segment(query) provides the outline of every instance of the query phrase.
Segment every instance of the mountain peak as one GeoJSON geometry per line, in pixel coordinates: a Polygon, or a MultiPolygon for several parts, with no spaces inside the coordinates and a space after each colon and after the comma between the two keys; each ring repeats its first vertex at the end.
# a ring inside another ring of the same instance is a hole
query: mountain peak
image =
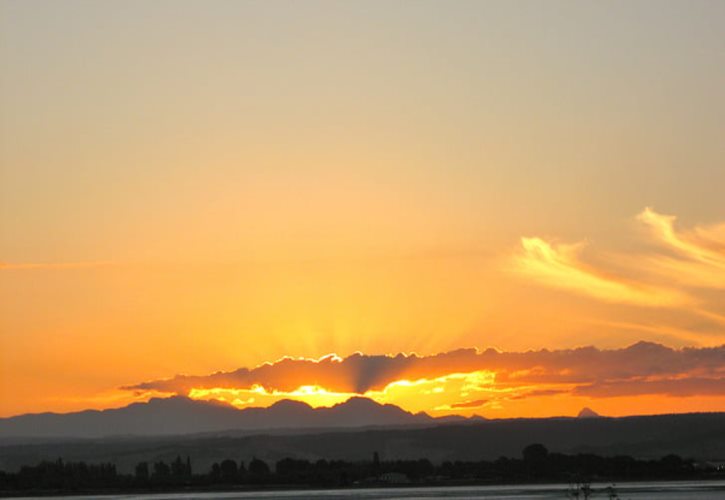
{"type": "Polygon", "coordinates": [[[384,406],[371,399],[360,396],[353,396],[347,400],[334,406],[342,407],[340,406],[355,408],[372,408],[384,406]]]}
{"type": "Polygon", "coordinates": [[[669,351],[670,349],[663,345],[658,343],[641,340],[626,348],[626,350],[638,352],[653,351],[669,351]]]}
{"type": "Polygon", "coordinates": [[[598,414],[598,413],[591,409],[587,407],[585,407],[578,413],[577,418],[597,418],[602,416],[598,414]]]}
{"type": "Polygon", "coordinates": [[[283,399],[274,403],[267,408],[272,409],[285,409],[294,410],[298,409],[303,410],[308,410],[313,408],[310,405],[304,402],[296,400],[288,399],[283,399]]]}

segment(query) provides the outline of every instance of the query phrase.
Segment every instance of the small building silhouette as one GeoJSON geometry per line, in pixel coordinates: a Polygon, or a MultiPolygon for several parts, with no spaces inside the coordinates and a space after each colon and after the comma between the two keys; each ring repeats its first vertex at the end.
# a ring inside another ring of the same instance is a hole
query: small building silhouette
{"type": "Polygon", "coordinates": [[[389,484],[406,484],[410,483],[410,480],[406,474],[397,472],[387,472],[379,476],[379,480],[384,483],[389,484]]]}

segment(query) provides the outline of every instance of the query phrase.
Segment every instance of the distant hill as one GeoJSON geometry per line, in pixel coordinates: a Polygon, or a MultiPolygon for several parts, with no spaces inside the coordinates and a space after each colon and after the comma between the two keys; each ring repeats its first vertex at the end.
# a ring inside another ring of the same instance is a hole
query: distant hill
{"type": "MultiPolygon", "coordinates": [[[[15,440],[0,440],[0,470],[16,471],[20,466],[59,458],[92,462],[113,462],[123,472],[132,472],[135,464],[141,461],[172,461],[177,455],[190,456],[196,471],[207,471],[212,463],[228,458],[247,461],[256,456],[272,464],[282,458],[369,460],[376,451],[383,460],[427,458],[436,463],[448,460],[494,460],[501,456],[520,457],[522,448],[532,443],[543,443],[551,452],[574,453],[593,453],[601,455],[629,455],[639,458],[658,458],[670,454],[701,460],[725,461],[725,413],[709,413],[615,418],[606,417],[492,420],[468,420],[463,423],[442,423],[429,417],[427,423],[381,428],[338,428],[332,431],[297,429],[296,433],[262,430],[243,435],[236,431],[200,435],[119,437],[95,439],[15,440]]],[[[350,405],[343,405],[335,411],[348,412],[357,404],[370,405],[364,401],[355,401],[350,405]]],[[[384,420],[400,422],[397,410],[387,409],[396,418],[384,420]]],[[[417,423],[418,417],[408,414],[405,418],[417,423]]]]}
{"type": "Polygon", "coordinates": [[[601,416],[598,413],[591,409],[587,407],[585,407],[578,413],[577,418],[597,418],[601,416]]]}
{"type": "MultiPolygon", "coordinates": [[[[383,405],[366,398],[354,397],[345,402],[329,408],[315,408],[298,401],[282,400],[267,408],[255,408],[239,409],[220,402],[200,401],[178,396],[167,398],[156,398],[144,403],[135,403],[119,409],[92,410],[63,414],[50,413],[32,414],[0,419],[0,438],[93,438],[109,436],[159,436],[235,430],[252,431],[291,428],[297,429],[409,425],[435,422],[434,418],[424,413],[413,414],[393,405],[383,405]]],[[[453,420],[448,416],[445,421],[453,420]]]]}

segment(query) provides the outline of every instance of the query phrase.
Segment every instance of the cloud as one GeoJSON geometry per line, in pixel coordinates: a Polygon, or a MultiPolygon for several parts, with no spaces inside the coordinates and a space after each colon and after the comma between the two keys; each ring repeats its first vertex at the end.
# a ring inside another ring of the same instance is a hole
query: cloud
{"type": "Polygon", "coordinates": [[[477,408],[485,405],[489,400],[479,399],[477,400],[458,402],[451,404],[450,407],[452,409],[464,409],[477,408]]]}
{"type": "Polygon", "coordinates": [[[572,392],[576,395],[580,395],[599,398],[606,397],[636,396],[647,395],[662,395],[676,397],[709,396],[725,396],[725,377],[719,378],[708,378],[693,377],[689,378],[668,378],[656,380],[635,380],[600,382],[576,387],[572,392]]]}
{"type": "Polygon", "coordinates": [[[676,216],[659,214],[648,206],[636,218],[649,227],[657,240],[676,251],[687,258],[705,263],[725,270],[725,224],[710,226],[699,226],[688,232],[678,232],[675,228],[676,216]]]}
{"type": "Polygon", "coordinates": [[[517,394],[509,398],[513,400],[521,400],[531,398],[553,396],[565,394],[569,394],[571,392],[569,390],[557,389],[542,389],[540,390],[534,390],[517,394]]]}
{"type": "MultiPolygon", "coordinates": [[[[288,358],[254,367],[199,376],[180,375],[169,379],[155,380],[128,386],[123,389],[189,394],[193,391],[222,389],[268,393],[279,391],[292,395],[301,388],[310,387],[321,393],[336,394],[367,394],[384,391],[397,386],[414,387],[418,384],[430,392],[436,392],[430,388],[457,379],[460,395],[499,396],[511,399],[549,396],[570,392],[602,397],[610,387],[613,397],[623,391],[619,384],[634,382],[645,388],[641,381],[660,381],[650,386],[654,394],[660,394],[670,380],[674,387],[686,386],[684,380],[692,380],[693,388],[704,381],[725,378],[725,345],[717,347],[673,349],[659,344],[640,342],[626,348],[605,350],[592,347],[572,349],[517,352],[501,352],[494,350],[461,349],[429,356],[409,355],[368,355],[359,353],[343,358],[332,355],[318,359],[288,358]]],[[[672,389],[671,395],[689,395],[684,389],[672,389]]]]}
{"type": "Polygon", "coordinates": [[[514,258],[514,265],[517,272],[544,284],[591,296],[609,302],[617,302],[649,307],[684,305],[690,301],[687,295],[675,290],[638,283],[604,273],[582,262],[578,257],[583,244],[567,245],[558,245],[547,242],[539,238],[521,238],[522,250],[514,258]]]}
{"type": "MultiPolygon", "coordinates": [[[[611,253],[597,266],[586,263],[580,257],[585,244],[559,244],[536,237],[522,238],[520,249],[511,256],[512,268],[517,274],[542,285],[565,290],[606,302],[651,308],[668,308],[689,319],[690,327],[700,330],[703,326],[722,339],[725,313],[722,308],[722,300],[715,295],[725,289],[725,224],[698,226],[688,230],[677,229],[675,216],[661,214],[648,207],[635,218],[648,229],[648,233],[656,244],[645,253],[629,254],[611,253]],[[620,269],[619,274],[612,274],[603,269],[614,267],[620,269]]],[[[700,338],[695,332],[684,330],[669,324],[642,326],[640,330],[650,328],[666,335],[689,341],[700,338]]]]}
{"type": "Polygon", "coordinates": [[[664,248],[671,251],[674,255],[656,255],[649,258],[648,265],[653,271],[686,285],[706,288],[725,289],[725,224],[709,226],[697,226],[688,231],[679,231],[675,228],[676,216],[659,214],[650,208],[646,209],[636,217],[641,222],[647,226],[655,240],[664,248]]]}

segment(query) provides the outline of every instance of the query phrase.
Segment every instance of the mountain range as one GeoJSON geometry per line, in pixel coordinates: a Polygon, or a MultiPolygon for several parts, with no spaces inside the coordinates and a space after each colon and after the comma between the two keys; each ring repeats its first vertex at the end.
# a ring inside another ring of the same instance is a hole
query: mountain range
{"type": "Polygon", "coordinates": [[[357,398],[332,408],[314,410],[300,403],[280,403],[267,410],[236,410],[225,406],[173,398],[102,412],[83,412],[65,415],[28,415],[0,421],[0,428],[6,436],[11,432],[38,435],[42,429],[47,437],[11,437],[0,438],[0,471],[17,471],[21,466],[62,458],[67,461],[108,462],[115,464],[120,472],[131,473],[138,462],[173,461],[177,456],[190,457],[195,471],[207,472],[213,463],[229,458],[247,462],[255,456],[269,463],[288,457],[310,460],[370,460],[375,452],[384,460],[427,458],[435,463],[459,460],[494,460],[500,457],[520,457],[523,447],[539,442],[552,452],[629,456],[655,460],[671,453],[698,460],[719,462],[725,460],[725,413],[661,415],[612,418],[587,416],[531,419],[438,419],[357,398]],[[60,430],[69,434],[104,435],[115,432],[113,436],[88,438],[62,437],[60,430]],[[208,432],[180,435],[181,429],[206,428],[208,432]],[[195,420],[186,413],[190,407],[198,410],[195,420]],[[122,418],[130,415],[137,419],[133,426],[122,418]],[[144,422],[142,417],[151,413],[155,420],[144,422]],[[258,429],[239,427],[244,421],[258,429]],[[138,434],[141,423],[146,434],[138,434]],[[120,435],[134,430],[136,435],[120,435]]]}
{"type": "Polygon", "coordinates": [[[180,395],[168,398],[153,398],[147,402],[131,404],[118,409],[92,410],[61,414],[55,413],[28,414],[0,419],[0,438],[95,438],[111,436],[161,436],[228,431],[266,431],[276,429],[291,429],[295,430],[387,426],[403,426],[461,421],[469,419],[455,416],[435,418],[423,412],[413,414],[391,404],[380,404],[368,398],[356,397],[331,407],[313,408],[302,401],[282,400],[267,408],[254,408],[238,409],[222,402],[194,400],[180,395]]]}

